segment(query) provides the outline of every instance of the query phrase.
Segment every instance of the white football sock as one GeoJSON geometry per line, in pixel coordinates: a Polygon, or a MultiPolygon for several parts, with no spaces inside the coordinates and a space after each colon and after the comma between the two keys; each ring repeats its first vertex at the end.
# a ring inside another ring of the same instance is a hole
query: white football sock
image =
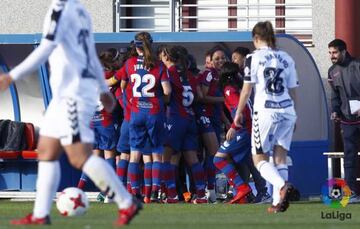
{"type": "Polygon", "coordinates": [[[273,205],[277,205],[280,200],[280,195],[279,190],[280,192],[281,187],[283,187],[285,183],[284,179],[281,177],[278,171],[273,164],[270,163],[266,161],[260,161],[256,166],[260,173],[263,178],[273,185],[273,205]]]}
{"type": "Polygon", "coordinates": [[[288,181],[288,166],[285,164],[278,164],[276,167],[281,177],[286,181],[288,181]]]}
{"type": "Polygon", "coordinates": [[[107,191],[107,194],[110,198],[113,194],[113,199],[117,204],[119,209],[125,209],[131,206],[132,202],[132,197],[127,191],[124,187],[122,183],[115,173],[113,168],[101,158],[97,156],[91,155],[85,163],[83,167],[83,171],[95,184],[103,192],[107,191]]]}
{"type": "Polygon", "coordinates": [[[36,197],[34,206],[33,211],[33,216],[37,218],[43,218],[50,214],[53,199],[55,195],[60,182],[61,173],[59,161],[39,161],[38,166],[38,175],[36,185],[36,197]]]}
{"type": "Polygon", "coordinates": [[[272,205],[275,206],[280,202],[280,187],[277,187],[273,186],[273,192],[272,196],[273,200],[272,205]]]}

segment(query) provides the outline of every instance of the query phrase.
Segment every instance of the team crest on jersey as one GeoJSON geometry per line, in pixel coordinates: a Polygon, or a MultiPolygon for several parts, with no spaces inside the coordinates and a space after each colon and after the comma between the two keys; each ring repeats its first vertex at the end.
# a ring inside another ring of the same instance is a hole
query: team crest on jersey
{"type": "Polygon", "coordinates": [[[167,128],[169,131],[170,131],[173,125],[169,124],[168,123],[167,128]]]}
{"type": "Polygon", "coordinates": [[[230,96],[230,90],[226,90],[225,94],[228,96],[230,96]]]}
{"type": "Polygon", "coordinates": [[[237,136],[236,139],[237,143],[240,139],[241,141],[241,136],[237,136]]]}

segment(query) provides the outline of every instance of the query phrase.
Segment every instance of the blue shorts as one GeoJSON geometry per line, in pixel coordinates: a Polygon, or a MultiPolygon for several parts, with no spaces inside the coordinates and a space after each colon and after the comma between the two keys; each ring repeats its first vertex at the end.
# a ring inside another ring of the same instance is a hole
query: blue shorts
{"type": "Polygon", "coordinates": [[[122,124],[120,129],[118,142],[116,148],[118,152],[123,153],[130,153],[130,148],[129,139],[130,141],[129,132],[129,121],[123,120],[122,124]]]}
{"type": "MultiPolygon", "coordinates": [[[[130,152],[130,145],[129,140],[130,142],[129,129],[129,121],[123,120],[120,130],[119,134],[119,138],[116,149],[117,149],[118,152],[123,153],[129,154],[130,152]]],[[[147,155],[151,154],[151,145],[149,141],[150,140],[147,140],[145,146],[141,151],[143,154],[147,155]]]]}
{"type": "Polygon", "coordinates": [[[219,143],[220,141],[222,130],[221,120],[216,118],[212,118],[202,115],[197,119],[197,123],[198,125],[200,134],[203,134],[213,132],[216,134],[219,143]]]}
{"type": "Polygon", "coordinates": [[[240,154],[251,154],[251,141],[250,134],[246,131],[248,130],[243,129],[236,132],[235,136],[229,141],[224,141],[223,143],[218,150],[218,152],[230,155],[233,158],[240,154]]]}
{"type": "Polygon", "coordinates": [[[142,151],[146,146],[148,140],[151,146],[151,151],[154,153],[163,153],[163,145],[165,141],[166,133],[166,127],[165,118],[162,113],[155,115],[151,115],[147,113],[141,112],[131,112],[131,118],[129,127],[130,143],[130,150],[142,151]]]}
{"type": "Polygon", "coordinates": [[[177,116],[170,116],[167,120],[167,130],[168,134],[167,139],[165,145],[166,145],[172,148],[176,151],[188,151],[193,150],[198,151],[198,134],[197,127],[195,119],[190,119],[184,118],[177,116]]]}
{"type": "Polygon", "coordinates": [[[94,124],[94,132],[95,136],[93,145],[93,149],[106,150],[111,150],[115,149],[118,137],[118,134],[116,130],[114,125],[112,124],[107,127],[105,127],[100,124],[94,124]]]}

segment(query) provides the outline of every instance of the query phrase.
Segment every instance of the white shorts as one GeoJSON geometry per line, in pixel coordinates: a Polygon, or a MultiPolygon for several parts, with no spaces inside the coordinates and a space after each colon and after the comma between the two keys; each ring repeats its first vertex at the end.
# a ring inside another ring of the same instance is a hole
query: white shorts
{"type": "Polygon", "coordinates": [[[261,112],[254,112],[253,118],[252,129],[252,154],[265,153],[270,153],[273,149],[275,145],[281,145],[284,149],[289,150],[291,143],[294,129],[297,117],[295,115],[283,113],[261,112]]]}
{"type": "Polygon", "coordinates": [[[69,98],[64,98],[51,101],[46,111],[43,122],[42,122],[40,131],[40,135],[55,138],[60,140],[61,144],[65,146],[73,144],[77,142],[86,143],[93,143],[94,139],[94,134],[93,130],[90,126],[90,123],[95,110],[96,105],[84,103],[83,99],[80,101],[75,99],[69,98]]]}

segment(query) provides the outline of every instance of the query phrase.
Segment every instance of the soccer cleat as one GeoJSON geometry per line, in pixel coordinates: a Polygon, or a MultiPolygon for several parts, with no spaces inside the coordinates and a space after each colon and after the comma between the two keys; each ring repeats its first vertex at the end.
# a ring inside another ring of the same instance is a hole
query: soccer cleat
{"type": "Polygon", "coordinates": [[[272,199],[271,195],[267,192],[262,192],[264,193],[257,193],[256,197],[255,198],[254,203],[260,204],[265,203],[271,203],[272,199]]]}
{"type": "MultiPolygon", "coordinates": [[[[247,200],[246,199],[245,197],[251,192],[251,189],[249,185],[244,183],[237,187],[237,192],[233,199],[229,202],[230,204],[239,203],[240,203],[239,201],[243,199],[247,200]]],[[[242,200],[241,203],[243,203],[242,200]]],[[[247,202],[248,201],[244,202],[247,203],[247,202]]]]}
{"type": "Polygon", "coordinates": [[[97,196],[97,201],[100,202],[104,202],[105,198],[104,194],[103,194],[100,192],[97,196]]]}
{"type": "Polygon", "coordinates": [[[271,206],[267,209],[268,213],[277,213],[282,212],[280,206],[280,204],[279,204],[275,206],[273,205],[271,206]]]}
{"type": "Polygon", "coordinates": [[[189,192],[184,192],[183,195],[184,200],[186,203],[190,203],[191,202],[192,194],[189,192]]]}
{"type": "Polygon", "coordinates": [[[47,216],[43,218],[37,218],[33,217],[32,213],[29,214],[23,218],[19,219],[17,219],[10,221],[10,224],[13,225],[50,225],[51,223],[50,218],[51,217],[47,216]]]}
{"type": "Polygon", "coordinates": [[[144,197],[143,202],[146,204],[150,204],[151,203],[151,199],[148,197],[144,197]]]}
{"type": "Polygon", "coordinates": [[[208,203],[208,200],[206,196],[202,196],[204,197],[198,197],[193,200],[193,204],[204,204],[208,203]]]}
{"type": "Polygon", "coordinates": [[[115,226],[121,226],[129,224],[131,220],[135,217],[142,208],[142,204],[138,201],[139,200],[133,199],[133,202],[129,208],[125,209],[120,209],[119,212],[119,216],[117,220],[114,223],[115,226]]]}
{"type": "Polygon", "coordinates": [[[115,201],[113,199],[107,196],[106,196],[104,200],[105,205],[106,204],[112,203],[115,201]]]}
{"type": "Polygon", "coordinates": [[[172,204],[179,203],[179,199],[177,195],[176,196],[172,198],[168,197],[164,202],[165,203],[172,204]]]}
{"type": "Polygon", "coordinates": [[[158,192],[157,191],[153,191],[151,194],[151,195],[150,199],[152,203],[159,203],[158,192]]]}
{"type": "Polygon", "coordinates": [[[289,206],[289,195],[290,197],[292,193],[294,189],[294,188],[290,183],[286,182],[282,188],[280,190],[280,200],[279,204],[280,212],[282,212],[286,211],[289,206]]]}

